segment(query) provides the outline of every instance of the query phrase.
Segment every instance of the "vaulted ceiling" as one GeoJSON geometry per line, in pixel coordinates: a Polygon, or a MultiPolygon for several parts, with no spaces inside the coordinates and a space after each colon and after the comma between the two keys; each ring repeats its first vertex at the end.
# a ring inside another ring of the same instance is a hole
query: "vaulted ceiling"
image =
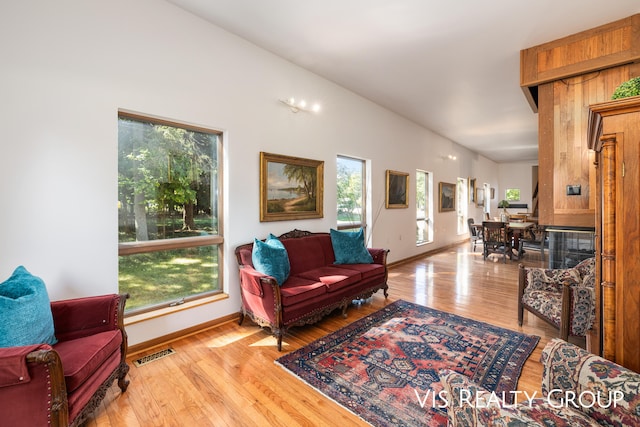
{"type": "Polygon", "coordinates": [[[520,50],[611,22],[640,12],[640,2],[636,0],[537,0],[533,1],[493,0],[167,0],[172,3],[267,50],[344,87],[433,131],[497,162],[507,162],[537,159],[537,118],[519,87],[519,58],[520,50]]]}

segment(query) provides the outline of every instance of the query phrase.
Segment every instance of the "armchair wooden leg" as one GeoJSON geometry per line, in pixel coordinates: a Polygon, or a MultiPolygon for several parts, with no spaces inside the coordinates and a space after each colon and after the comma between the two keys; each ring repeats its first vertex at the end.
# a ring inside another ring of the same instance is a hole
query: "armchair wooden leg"
{"type": "Polygon", "coordinates": [[[518,305],[518,325],[522,327],[523,323],[524,309],[521,300],[518,305]]]}
{"type": "Polygon", "coordinates": [[[277,345],[278,351],[282,351],[282,345],[283,335],[282,333],[278,333],[277,336],[277,345]]]}
{"type": "Polygon", "coordinates": [[[125,363],[120,366],[120,371],[118,377],[118,386],[123,394],[127,389],[130,382],[130,381],[126,379],[126,376],[130,368],[129,367],[126,363],[125,363]]]}

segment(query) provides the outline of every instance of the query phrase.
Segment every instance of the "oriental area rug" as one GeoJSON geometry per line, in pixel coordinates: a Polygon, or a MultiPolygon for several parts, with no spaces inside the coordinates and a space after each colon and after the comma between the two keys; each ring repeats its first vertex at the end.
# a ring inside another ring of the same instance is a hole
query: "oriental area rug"
{"type": "Polygon", "coordinates": [[[404,301],[399,300],[374,313],[276,360],[278,364],[311,386],[374,426],[443,426],[447,424],[446,403],[437,396],[442,390],[438,374],[441,369],[450,369],[463,374],[486,389],[507,397],[515,390],[523,365],[539,341],[539,337],[523,334],[404,301]]]}

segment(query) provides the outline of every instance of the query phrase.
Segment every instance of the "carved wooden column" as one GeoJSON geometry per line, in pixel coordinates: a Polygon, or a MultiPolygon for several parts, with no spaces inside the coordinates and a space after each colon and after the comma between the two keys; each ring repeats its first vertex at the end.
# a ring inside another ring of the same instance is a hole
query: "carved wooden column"
{"type": "Polygon", "coordinates": [[[616,135],[606,135],[600,138],[600,160],[602,188],[608,190],[601,193],[602,200],[601,223],[597,226],[601,240],[601,277],[600,286],[602,333],[602,353],[605,358],[615,361],[616,347],[616,228],[615,217],[616,195],[616,135]]]}

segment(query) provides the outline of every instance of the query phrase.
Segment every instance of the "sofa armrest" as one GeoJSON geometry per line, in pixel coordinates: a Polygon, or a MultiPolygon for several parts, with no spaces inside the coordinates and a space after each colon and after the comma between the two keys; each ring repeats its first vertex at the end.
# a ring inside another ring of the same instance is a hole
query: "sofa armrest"
{"type": "Polygon", "coordinates": [[[3,425],[21,426],[26,425],[37,425],[68,426],[68,407],[67,394],[62,365],[59,355],[49,345],[41,344],[28,346],[7,348],[0,348],[0,419],[3,425]]]}
{"type": "Polygon", "coordinates": [[[95,334],[101,332],[117,329],[122,330],[124,337],[124,306],[129,294],[107,294],[109,295],[96,296],[58,301],[52,301],[51,306],[56,338],[61,341],[66,341],[95,334]]]}
{"type": "Polygon", "coordinates": [[[640,425],[640,374],[634,372],[601,357],[591,354],[572,344],[556,338],[550,341],[543,350],[541,358],[543,365],[543,371],[542,390],[544,395],[554,399],[567,398],[565,404],[579,410],[593,418],[597,419],[604,425],[640,425]],[[591,396],[595,396],[597,400],[592,405],[590,400],[591,396]],[[576,396],[572,403],[572,396],[576,396]],[[581,402],[578,397],[584,398],[581,402]]]}
{"type": "Polygon", "coordinates": [[[390,251],[388,249],[374,248],[368,248],[368,250],[371,255],[373,259],[373,263],[378,264],[386,265],[387,261],[387,255],[390,251]]]}
{"type": "Polygon", "coordinates": [[[568,334],[572,334],[578,336],[586,336],[588,330],[592,328],[595,318],[595,290],[589,286],[583,286],[582,283],[576,284],[569,281],[563,284],[562,303],[561,326],[560,337],[564,339],[568,338],[568,334]]]}
{"type": "Polygon", "coordinates": [[[240,275],[240,283],[243,290],[257,296],[263,297],[266,292],[273,293],[273,287],[278,285],[276,280],[271,276],[266,275],[256,270],[252,266],[246,265],[241,265],[239,269],[240,275]]]}

